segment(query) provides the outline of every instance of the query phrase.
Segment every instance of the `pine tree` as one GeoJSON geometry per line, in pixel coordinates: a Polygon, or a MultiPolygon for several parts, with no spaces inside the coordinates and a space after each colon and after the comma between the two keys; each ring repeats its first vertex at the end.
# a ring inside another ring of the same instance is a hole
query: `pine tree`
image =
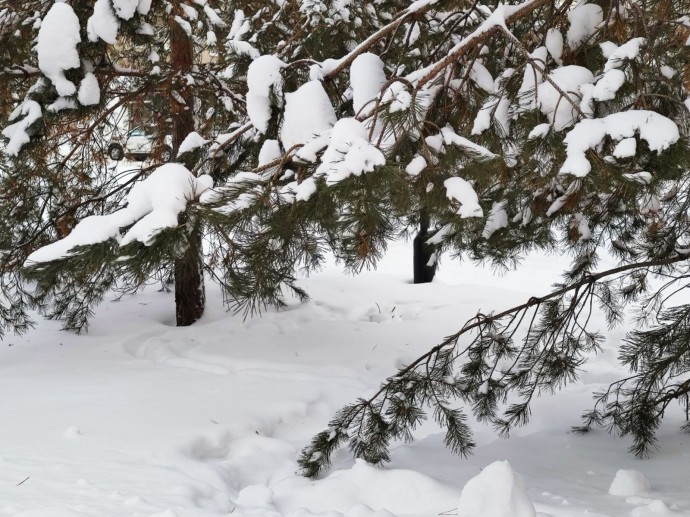
{"type": "MultiPolygon", "coordinates": [[[[2,2],[0,8],[3,30],[2,83],[8,106],[15,105],[3,134],[7,140],[3,155],[11,172],[3,175],[3,192],[12,193],[6,200],[7,206],[20,200],[21,209],[6,219],[3,271],[14,275],[34,250],[59,238],[67,237],[81,219],[110,213],[122,205],[130,189],[156,167],[168,153],[176,153],[187,136],[202,126],[229,124],[227,110],[223,109],[223,84],[215,78],[221,67],[202,56],[227,30],[219,11],[206,2],[194,4],[124,0],[64,3],[38,0],[30,2],[2,2]],[[121,144],[134,123],[142,125],[154,143],[152,164],[124,171],[108,162],[106,151],[121,144]],[[170,150],[165,135],[171,135],[170,150]],[[213,120],[203,114],[214,112],[213,120]]],[[[199,266],[200,232],[192,215],[170,235],[165,251],[133,246],[129,264],[113,239],[67,258],[69,248],[53,256],[50,265],[36,264],[26,272],[38,281],[36,292],[25,293],[21,303],[13,304],[20,312],[27,302],[37,305],[50,317],[64,318],[66,328],[83,329],[93,306],[110,289],[134,290],[154,278],[166,278],[174,269],[178,325],[188,325],[200,317],[204,306],[203,283],[199,266]]],[[[82,242],[76,237],[75,244],[97,243],[100,239],[82,232],[82,242]]],[[[191,167],[196,158],[189,156],[184,161],[191,167]]]]}
{"type": "MultiPolygon", "coordinates": [[[[12,102],[3,155],[15,172],[2,176],[24,199],[21,212],[6,220],[7,273],[27,277],[37,288],[27,293],[20,284],[8,286],[7,293],[21,293],[21,303],[12,303],[24,317],[27,304],[37,306],[47,317],[63,319],[66,329],[81,330],[86,326],[93,306],[110,290],[131,292],[150,282],[175,278],[178,325],[190,324],[203,313],[203,270],[221,285],[228,305],[251,313],[270,303],[282,306],[286,289],[303,298],[307,295],[293,282],[296,268],[316,268],[329,247],[353,270],[372,265],[399,228],[400,211],[388,213],[387,185],[364,180],[327,193],[310,203],[294,203],[293,185],[312,173],[316,163],[293,161],[284,143],[283,90],[272,89],[265,100],[250,93],[251,63],[286,59],[278,82],[287,89],[298,89],[322,59],[349,52],[363,37],[385,26],[401,6],[392,2],[376,11],[365,5],[343,6],[338,3],[306,1],[281,7],[270,1],[233,4],[100,0],[93,5],[38,0],[20,5],[3,1],[4,50],[2,83],[12,102]],[[191,191],[178,183],[170,198],[190,197],[156,226],[161,213],[144,207],[165,181],[158,178],[159,165],[166,151],[164,135],[170,135],[173,153],[190,174],[191,191]],[[152,164],[126,173],[110,164],[108,153],[122,153],[112,144],[137,121],[159,142],[152,164]],[[270,115],[256,127],[250,113],[257,99],[267,101],[270,115]],[[346,217],[338,211],[358,196],[358,206],[346,217]],[[62,56],[51,55],[50,45],[59,46],[62,56]],[[218,188],[209,190],[209,176],[218,188]]],[[[351,109],[346,64],[322,78],[325,89],[312,82],[333,115],[351,109]]],[[[398,168],[390,168],[388,181],[399,182],[398,168]]],[[[21,331],[22,324],[7,316],[5,323],[21,331]]],[[[14,209],[9,196],[7,210],[14,209]]]]}
{"type": "Polygon", "coordinates": [[[515,265],[524,251],[531,249],[569,251],[574,260],[553,292],[499,313],[478,314],[458,331],[384,381],[379,390],[342,409],[302,453],[300,463],[306,475],[315,476],[327,469],[333,452],[346,444],[355,456],[377,464],[388,460],[391,441],[412,439],[415,427],[430,414],[446,429],[445,444],[454,452],[467,455],[474,445],[466,413],[493,425],[502,436],[529,420],[531,403],[541,393],[549,393],[576,379],[587,358],[601,348],[603,337],[588,325],[593,311],[602,310],[611,326],[619,324],[633,309],[640,329],[631,332],[620,352],[620,361],[631,368],[632,376],[615,382],[596,398],[596,409],[586,414],[582,432],[597,424],[633,439],[630,452],[645,457],[655,445],[655,432],[670,403],[678,401],[686,413],[690,384],[690,334],[686,331],[687,307],[677,295],[685,288],[688,254],[687,196],[689,119],[688,62],[689,23],[682,1],[612,2],[553,2],[529,0],[515,5],[433,3],[424,20],[430,28],[441,18],[447,28],[437,53],[424,46],[434,37],[423,38],[414,55],[425,57],[406,78],[414,95],[435,87],[430,113],[443,138],[426,137],[420,153],[433,180],[427,194],[439,196],[425,204],[436,230],[428,242],[475,260],[486,260],[501,268],[515,265]],[[456,142],[480,155],[470,164],[442,147],[456,142]],[[619,267],[599,272],[596,265],[603,248],[620,260],[619,267]],[[445,203],[439,191],[452,200],[445,203]]]}
{"type": "Polygon", "coordinates": [[[318,0],[278,3],[260,0],[213,6],[208,2],[150,4],[143,0],[106,0],[73,9],[80,35],[77,64],[58,68],[36,65],[29,43],[46,25],[51,10],[71,5],[37,1],[25,9],[3,6],[2,38],[18,38],[17,52],[3,54],[3,91],[16,101],[3,160],[5,189],[22,203],[4,201],[2,209],[15,222],[3,227],[4,271],[16,278],[18,265],[33,256],[24,274],[36,281],[36,291],[8,283],[8,294],[41,306],[48,315],[65,319],[69,328],[82,328],[94,303],[111,289],[133,290],[156,278],[167,278],[174,262],[200,267],[220,284],[229,306],[251,313],[268,303],[282,305],[287,291],[307,296],[295,282],[295,271],[317,268],[328,250],[353,271],[374,266],[391,239],[422,229],[418,244],[425,277],[442,251],[511,268],[526,250],[560,250],[572,253],[573,263],[553,292],[499,313],[482,314],[384,382],[378,392],[342,409],[299,460],[307,475],[317,475],[329,466],[331,454],[346,442],[354,454],[374,463],[388,460],[391,440],[408,440],[429,411],[447,430],[446,445],[464,455],[474,446],[465,414],[470,411],[503,434],[528,421],[532,399],[572,381],[603,340],[588,324],[592,310],[603,310],[612,326],[621,322],[628,307],[637,308],[641,325],[627,340],[620,357],[634,375],[611,385],[585,420],[633,437],[633,452],[644,456],[654,445],[654,432],[670,402],[687,400],[690,335],[685,324],[687,307],[674,298],[687,274],[688,53],[689,22],[683,0],[650,0],[633,2],[525,0],[507,5],[456,0],[357,2],[318,0]],[[117,103],[137,94],[152,102],[160,121],[178,128],[179,163],[142,171],[118,185],[102,154],[117,103]],[[85,39],[96,6],[119,24],[118,45],[85,39]],[[180,27],[198,51],[216,46],[217,58],[206,64],[168,55],[180,27]],[[120,101],[102,98],[96,108],[79,101],[76,83],[94,82],[120,101]],[[139,202],[158,192],[168,179],[178,196],[161,196],[165,223],[139,202]],[[79,242],[92,214],[102,215],[116,231],[79,242]],[[602,246],[621,260],[618,268],[597,272],[602,246]],[[192,113],[197,132],[181,143],[186,114],[192,113]],[[63,152],[65,134],[76,150],[63,152]],[[35,251],[69,232],[69,237],[35,251]],[[139,11],[126,19],[125,7],[139,11]]]}

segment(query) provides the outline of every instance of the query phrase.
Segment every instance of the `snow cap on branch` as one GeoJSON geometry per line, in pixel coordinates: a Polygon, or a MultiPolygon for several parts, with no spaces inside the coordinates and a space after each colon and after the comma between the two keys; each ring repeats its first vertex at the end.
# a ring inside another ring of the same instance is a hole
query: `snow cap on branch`
{"type": "Polygon", "coordinates": [[[285,95],[285,102],[284,119],[280,131],[280,138],[286,151],[296,145],[305,144],[317,136],[330,129],[336,122],[337,118],[330,100],[320,81],[313,80],[304,84],[295,91],[285,95]]]}
{"type": "Polygon", "coordinates": [[[190,171],[180,164],[169,163],[159,167],[144,180],[134,185],[127,197],[127,206],[111,214],[91,216],[81,220],[68,236],[33,252],[28,258],[25,265],[28,266],[67,258],[75,247],[101,243],[114,238],[123,246],[135,241],[150,245],[157,234],[167,228],[177,227],[179,214],[185,210],[189,200],[194,199],[212,186],[213,180],[208,176],[194,177],[190,171]],[[121,229],[130,226],[123,236],[121,229]]]}
{"type": "Polygon", "coordinates": [[[282,97],[283,79],[281,71],[286,65],[278,58],[272,55],[265,55],[257,58],[250,64],[247,74],[247,82],[248,90],[246,101],[248,115],[255,128],[262,133],[266,133],[271,117],[271,110],[272,100],[276,102],[278,106],[282,106],[282,97]],[[275,96],[273,100],[271,95],[275,96]]]}
{"type": "Polygon", "coordinates": [[[373,100],[377,98],[383,85],[386,81],[386,77],[384,68],[384,64],[380,57],[371,53],[363,53],[354,59],[350,68],[350,81],[353,93],[353,108],[356,115],[368,104],[372,110],[374,106],[373,100]]]}
{"type": "Polygon", "coordinates": [[[591,170],[591,165],[586,156],[586,151],[596,147],[608,136],[617,141],[627,138],[635,137],[636,131],[642,140],[646,141],[651,151],[660,152],[667,149],[678,141],[680,136],[678,127],[674,121],[658,113],[645,110],[633,110],[625,112],[614,113],[603,118],[582,120],[567,134],[564,140],[567,147],[567,157],[560,170],[560,174],[571,174],[578,177],[585,177],[591,170]]]}
{"type": "Polygon", "coordinates": [[[60,96],[68,96],[74,94],[77,90],[76,85],[65,77],[65,71],[80,67],[80,58],[77,47],[81,41],[79,20],[71,6],[65,3],[54,3],[43,20],[40,27],[36,46],[39,68],[53,83],[60,96]]]}

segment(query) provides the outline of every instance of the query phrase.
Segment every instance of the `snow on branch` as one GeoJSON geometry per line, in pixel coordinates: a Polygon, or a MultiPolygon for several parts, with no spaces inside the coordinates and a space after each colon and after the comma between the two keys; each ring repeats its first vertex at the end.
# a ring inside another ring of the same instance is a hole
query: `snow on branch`
{"type": "Polygon", "coordinates": [[[27,259],[25,266],[30,267],[39,264],[67,258],[75,247],[101,243],[114,238],[122,247],[136,240],[149,246],[158,233],[167,228],[175,228],[178,224],[178,217],[186,208],[188,201],[195,199],[212,186],[213,180],[205,174],[196,178],[181,164],[169,163],[159,167],[144,180],[136,184],[127,196],[127,206],[111,214],[99,216],[91,216],[81,220],[67,237],[34,251],[27,259]],[[131,227],[122,235],[121,228],[131,227]]]}
{"type": "Polygon", "coordinates": [[[25,116],[20,120],[2,130],[2,135],[10,140],[6,146],[6,152],[11,156],[16,156],[19,152],[22,146],[28,143],[30,139],[28,132],[29,127],[42,116],[42,110],[39,104],[32,100],[27,100],[15,110],[10,118],[12,120],[20,116],[25,116]]]}
{"type": "Polygon", "coordinates": [[[585,177],[591,170],[591,165],[586,156],[586,151],[594,148],[601,144],[606,135],[617,141],[633,137],[637,131],[640,138],[646,141],[651,151],[660,152],[667,149],[678,141],[680,136],[678,127],[674,121],[656,112],[644,110],[633,110],[625,112],[614,113],[603,118],[582,120],[566,135],[564,142],[567,147],[567,157],[560,170],[560,174],[569,174],[579,177],[585,177]]]}
{"type": "Polygon", "coordinates": [[[54,3],[42,21],[38,34],[36,49],[38,56],[39,68],[53,83],[60,96],[68,96],[74,94],[77,90],[76,86],[65,77],[65,71],[74,68],[78,68],[81,64],[77,46],[81,41],[79,20],[71,6],[65,3],[54,3]]]}
{"type": "Polygon", "coordinates": [[[456,61],[468,51],[484,41],[492,35],[508,25],[528,15],[536,9],[550,3],[550,0],[529,0],[517,5],[499,5],[492,13],[477,29],[457,43],[444,58],[420,70],[414,72],[407,77],[416,84],[419,89],[435,78],[445,68],[456,61]]]}

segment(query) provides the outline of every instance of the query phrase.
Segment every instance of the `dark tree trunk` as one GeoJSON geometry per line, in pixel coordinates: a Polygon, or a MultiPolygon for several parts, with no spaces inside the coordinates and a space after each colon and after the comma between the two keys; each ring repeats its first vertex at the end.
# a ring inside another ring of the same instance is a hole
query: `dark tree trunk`
{"type": "Polygon", "coordinates": [[[436,261],[431,266],[429,263],[434,253],[434,247],[425,242],[430,237],[429,230],[430,220],[426,210],[422,209],[420,213],[420,222],[419,231],[413,241],[413,280],[415,284],[424,283],[428,283],[432,281],[436,271],[436,261]]]}
{"type": "MultiPolygon", "coordinates": [[[[179,224],[188,226],[188,245],[183,256],[177,259],[174,264],[175,280],[176,326],[190,326],[202,316],[205,306],[205,287],[204,289],[201,226],[183,214],[179,224]]],[[[184,75],[190,72],[193,64],[192,42],[187,34],[174,19],[174,10],[169,19],[171,34],[171,66],[177,73],[177,83],[172,85],[185,101],[186,105],[181,105],[171,96],[170,103],[173,122],[172,131],[173,157],[177,154],[179,147],[188,134],[194,131],[193,104],[193,97],[191,89],[185,85],[184,75]]]]}
{"type": "Polygon", "coordinates": [[[201,231],[195,224],[190,231],[188,245],[183,256],[175,262],[175,286],[176,322],[177,326],[189,326],[198,320],[203,314],[205,307],[205,290],[203,276],[203,264],[201,231]]]}

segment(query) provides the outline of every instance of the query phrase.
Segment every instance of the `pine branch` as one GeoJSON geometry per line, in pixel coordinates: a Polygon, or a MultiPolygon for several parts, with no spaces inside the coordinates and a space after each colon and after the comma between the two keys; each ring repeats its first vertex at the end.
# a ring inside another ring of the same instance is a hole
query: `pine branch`
{"type": "MultiPolygon", "coordinates": [[[[512,426],[524,424],[529,417],[529,404],[534,394],[546,389],[551,390],[574,378],[576,370],[583,361],[575,357],[580,347],[579,340],[568,328],[575,327],[586,337],[584,349],[596,346],[596,337],[580,326],[577,319],[593,293],[592,287],[602,280],[628,271],[667,266],[688,260],[688,255],[676,255],[669,258],[629,264],[585,276],[542,297],[533,297],[524,303],[491,315],[480,314],[465,324],[461,330],[451,335],[387,379],[373,395],[357,402],[338,413],[331,422],[331,435],[340,437],[338,443],[350,435],[353,424],[360,427],[355,444],[351,443],[350,448],[357,457],[366,457],[370,452],[366,447],[370,444],[380,462],[386,460],[388,452],[383,449],[391,438],[400,437],[411,439],[410,430],[404,425],[410,410],[418,416],[409,421],[414,426],[423,415],[421,404],[433,406],[437,420],[449,426],[445,444],[464,455],[472,449],[471,432],[464,424],[464,416],[447,404],[446,397],[437,392],[438,385],[451,397],[481,403],[474,409],[486,418],[495,415],[495,401],[485,398],[491,390],[490,381],[495,385],[497,396],[503,396],[509,386],[521,386],[522,402],[508,407],[504,418],[494,422],[504,435],[512,426]],[[504,318],[510,317],[508,325],[501,328],[508,330],[515,322],[522,323],[522,317],[516,320],[515,316],[534,307],[544,307],[540,323],[535,327],[533,318],[524,345],[513,364],[517,371],[503,374],[500,380],[493,380],[490,374],[497,366],[485,366],[485,356],[491,350],[497,350],[496,361],[504,354],[517,353],[511,349],[500,352],[509,342],[500,330],[493,327],[504,318]],[[369,444],[362,426],[367,414],[372,414],[373,408],[389,415],[389,419],[377,424],[374,443],[369,444]],[[449,376],[454,359],[468,353],[468,361],[460,378],[449,376]],[[476,329],[480,335],[462,352],[455,352],[460,337],[476,329]],[[385,409],[386,402],[400,396],[411,408],[398,414],[395,410],[385,409]],[[570,292],[575,293],[566,307],[557,302],[570,292]],[[555,348],[560,335],[567,353],[555,348]],[[381,435],[385,426],[390,426],[389,436],[381,435]],[[484,378],[480,387],[475,385],[484,378]]],[[[305,475],[315,478],[330,465],[330,456],[338,447],[323,438],[328,434],[320,433],[303,451],[299,461],[305,475]]]]}

